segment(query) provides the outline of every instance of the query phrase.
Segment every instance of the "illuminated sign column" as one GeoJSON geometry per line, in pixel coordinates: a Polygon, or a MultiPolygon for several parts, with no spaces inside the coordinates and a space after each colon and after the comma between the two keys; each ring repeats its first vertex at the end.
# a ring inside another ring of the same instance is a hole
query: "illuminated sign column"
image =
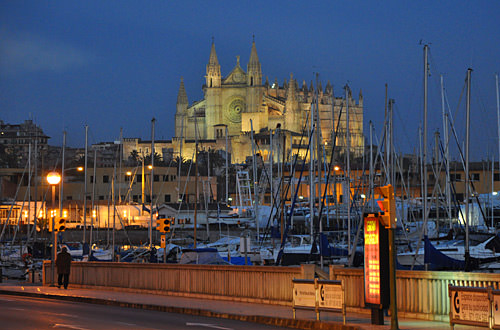
{"type": "Polygon", "coordinates": [[[376,309],[383,309],[388,307],[390,302],[389,271],[389,257],[388,234],[387,229],[381,226],[379,217],[370,213],[364,220],[364,258],[365,296],[365,304],[376,309]]]}

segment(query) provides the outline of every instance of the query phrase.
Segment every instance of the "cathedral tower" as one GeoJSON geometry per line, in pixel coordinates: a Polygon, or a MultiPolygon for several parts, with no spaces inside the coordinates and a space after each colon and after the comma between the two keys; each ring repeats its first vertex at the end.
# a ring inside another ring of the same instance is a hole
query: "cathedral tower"
{"type": "Polygon", "coordinates": [[[215,45],[213,41],[212,43],[210,55],[209,62],[206,67],[206,86],[209,88],[216,87],[220,87],[221,85],[221,69],[218,60],[215,48],[215,45]]]}
{"type": "Polygon", "coordinates": [[[301,132],[302,128],[301,126],[302,124],[299,108],[297,91],[296,88],[296,82],[293,77],[292,73],[290,77],[290,82],[288,86],[286,94],[285,109],[285,116],[284,114],[285,122],[285,129],[290,131],[301,132]]]}
{"type": "Polygon", "coordinates": [[[205,102],[206,100],[205,108],[199,108],[195,110],[198,114],[195,114],[194,118],[198,121],[204,113],[205,119],[204,125],[199,127],[204,127],[204,133],[200,134],[199,138],[204,139],[213,139],[215,135],[213,128],[217,125],[221,123],[222,109],[221,68],[218,61],[214,42],[212,41],[210,56],[206,71],[206,85],[204,89],[205,93],[205,102]]]}
{"type": "Polygon", "coordinates": [[[181,77],[181,80],[177,98],[176,108],[175,121],[175,136],[177,137],[186,136],[186,131],[183,130],[188,113],[188,107],[189,103],[183,80],[181,77]]]}
{"type": "Polygon", "coordinates": [[[253,40],[250,57],[249,61],[247,65],[247,85],[250,86],[261,86],[262,84],[262,79],[261,64],[260,64],[256,49],[255,42],[253,40]]]}
{"type": "Polygon", "coordinates": [[[261,107],[263,95],[265,88],[262,84],[262,76],[261,65],[257,53],[255,42],[253,40],[251,49],[250,56],[247,66],[246,81],[247,88],[246,89],[246,101],[247,105],[246,110],[247,114],[242,115],[243,122],[241,128],[245,131],[250,131],[250,126],[249,121],[252,120],[255,132],[263,128],[267,127],[267,121],[261,113],[262,111],[261,107]]]}

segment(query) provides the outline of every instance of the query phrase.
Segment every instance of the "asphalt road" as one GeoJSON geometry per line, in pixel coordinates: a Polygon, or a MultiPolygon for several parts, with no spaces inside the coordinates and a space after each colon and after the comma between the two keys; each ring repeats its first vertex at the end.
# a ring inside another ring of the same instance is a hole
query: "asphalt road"
{"type": "Polygon", "coordinates": [[[161,312],[128,308],[80,303],[58,301],[49,299],[0,295],[0,328],[4,330],[11,329],[74,329],[78,330],[103,329],[109,330],[114,329],[142,329],[146,330],[161,329],[185,329],[189,330],[204,329],[234,330],[239,329],[286,329],[253,323],[247,323],[239,321],[161,312]]]}

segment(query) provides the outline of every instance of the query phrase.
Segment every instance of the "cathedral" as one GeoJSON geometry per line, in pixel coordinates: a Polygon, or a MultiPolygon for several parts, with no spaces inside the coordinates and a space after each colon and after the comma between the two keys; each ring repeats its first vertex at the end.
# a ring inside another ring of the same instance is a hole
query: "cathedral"
{"type": "Polygon", "coordinates": [[[358,103],[353,98],[349,90],[347,99],[334,96],[333,86],[328,82],[324,90],[320,82],[316,82],[316,87],[303,81],[301,87],[292,75],[279,86],[277,79],[271,84],[266,77],[264,82],[255,42],[253,41],[248,62],[245,70],[241,67],[239,55],[234,67],[226,77],[222,76],[221,67],[218,60],[214,42],[212,42],[203,88],[204,98],[189,104],[188,98],[182,78],[178,94],[175,118],[175,136],[172,141],[175,152],[186,159],[193,159],[196,141],[199,149],[226,150],[226,145],[230,154],[232,163],[243,163],[255,150],[261,154],[265,160],[271,154],[273,137],[277,132],[284,137],[286,152],[299,153],[303,157],[308,143],[307,132],[310,128],[311,108],[315,117],[319,116],[320,130],[319,138],[327,153],[331,152],[331,147],[339,119],[336,141],[336,153],[346,153],[346,111],[349,111],[349,142],[351,157],[361,157],[364,147],[363,124],[363,97],[360,91],[358,103]],[[251,138],[251,130],[256,144],[252,147],[251,138]]]}

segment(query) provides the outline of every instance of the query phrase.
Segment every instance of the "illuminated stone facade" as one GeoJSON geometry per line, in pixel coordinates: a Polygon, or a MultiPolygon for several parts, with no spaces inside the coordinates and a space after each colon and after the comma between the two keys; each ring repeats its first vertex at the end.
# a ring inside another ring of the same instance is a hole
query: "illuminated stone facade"
{"type": "MultiPolygon", "coordinates": [[[[349,92],[349,106],[346,108],[345,99],[334,97],[332,85],[328,82],[324,90],[319,82],[315,89],[312,83],[308,86],[304,80],[301,87],[291,74],[289,82],[285,81],[280,87],[276,81],[270,84],[268,80],[263,83],[261,67],[254,42],[253,41],[246,72],[240,65],[240,60],[238,55],[236,65],[226,77],[222,77],[214,43],[212,43],[209,61],[206,67],[206,80],[203,86],[204,98],[189,105],[187,94],[182,79],[179,88],[175,121],[175,136],[172,142],[176,154],[182,153],[182,157],[189,159],[193,158],[196,139],[202,149],[225,150],[226,127],[228,132],[229,148],[233,163],[243,163],[252,153],[252,145],[250,139],[251,128],[260,138],[259,151],[265,158],[269,152],[270,134],[279,126],[281,131],[286,137],[287,152],[292,148],[294,153],[299,149],[300,136],[306,131],[306,122],[310,114],[311,107],[315,107],[315,96],[317,96],[321,131],[321,144],[332,146],[333,132],[338,120],[339,110],[343,111],[340,122],[337,138],[337,151],[341,153],[345,152],[346,140],[346,121],[345,110],[349,108],[351,154],[355,157],[361,156],[364,148],[363,123],[363,98],[361,92],[357,103],[349,92]],[[267,135],[267,139],[261,137],[267,135]]],[[[304,144],[307,145],[307,138],[302,141],[302,154],[304,144]]]]}

